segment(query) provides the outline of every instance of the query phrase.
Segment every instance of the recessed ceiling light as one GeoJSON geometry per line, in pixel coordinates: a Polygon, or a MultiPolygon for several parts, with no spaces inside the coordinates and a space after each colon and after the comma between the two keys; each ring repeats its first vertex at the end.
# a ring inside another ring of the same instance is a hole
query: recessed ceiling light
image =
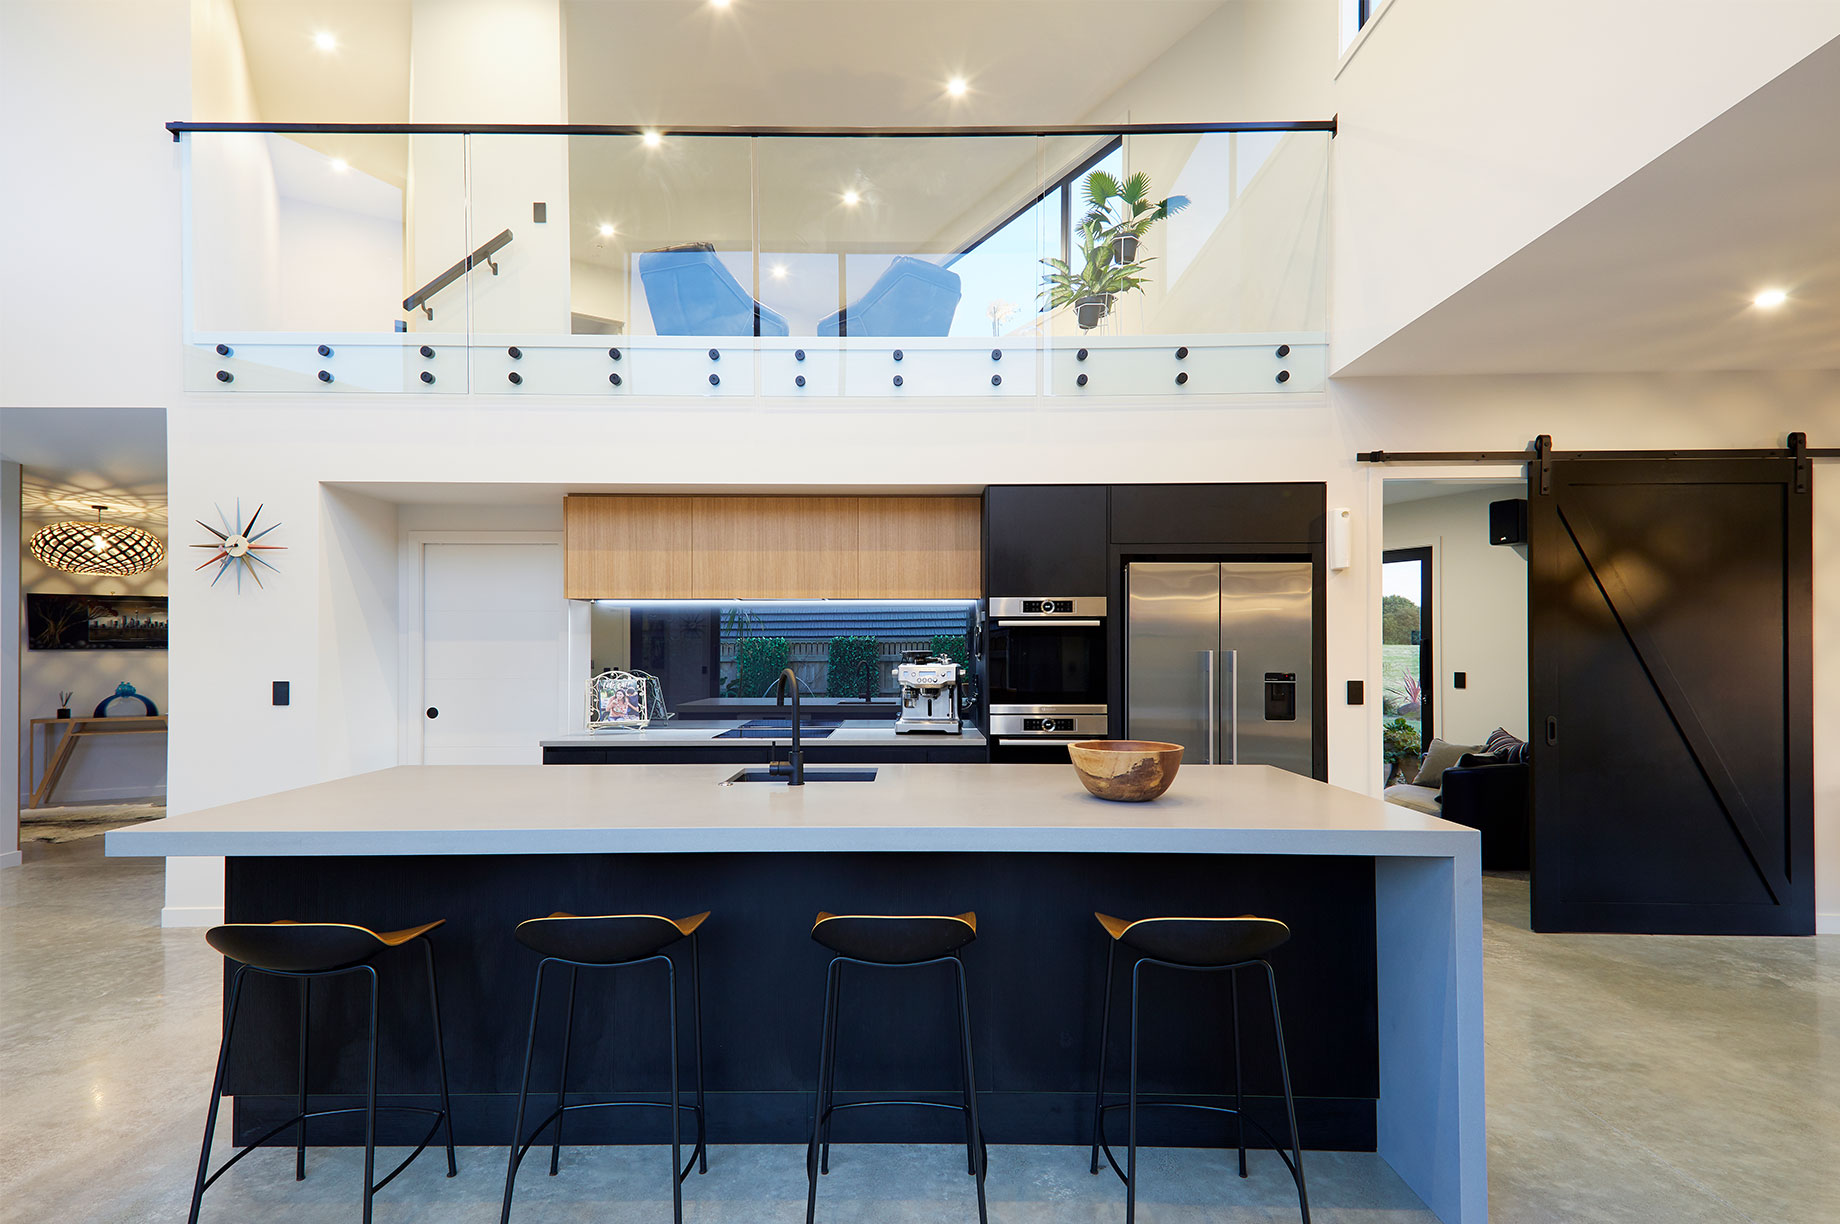
{"type": "Polygon", "coordinates": [[[610,223],[602,223],[599,227],[599,233],[602,238],[613,237],[616,231],[614,225],[610,223]]]}
{"type": "Polygon", "coordinates": [[[1773,309],[1782,305],[1786,302],[1788,295],[1785,290],[1772,288],[1759,292],[1753,299],[1754,306],[1764,309],[1773,309]]]}
{"type": "Polygon", "coordinates": [[[859,193],[855,189],[843,191],[842,198],[842,202],[848,206],[855,206],[860,203],[861,198],[859,193]]]}
{"type": "Polygon", "coordinates": [[[712,7],[719,9],[725,9],[730,6],[731,0],[710,0],[712,7]]]}
{"type": "Polygon", "coordinates": [[[314,33],[313,40],[315,47],[323,53],[329,53],[338,49],[338,39],[331,31],[321,30],[314,33]]]}
{"type": "Polygon", "coordinates": [[[771,267],[771,274],[774,279],[785,279],[788,274],[788,269],[786,265],[782,264],[776,264],[771,267]]]}
{"type": "Polygon", "coordinates": [[[656,148],[660,146],[662,142],[662,136],[657,130],[646,130],[642,135],[642,140],[645,147],[652,148],[656,148]]]}
{"type": "Polygon", "coordinates": [[[336,158],[331,161],[330,166],[333,171],[337,173],[345,173],[350,169],[348,161],[342,158],[336,158]]]}
{"type": "Polygon", "coordinates": [[[946,90],[949,95],[955,97],[963,97],[967,92],[968,84],[965,78],[961,76],[956,76],[949,79],[946,85],[946,90]]]}

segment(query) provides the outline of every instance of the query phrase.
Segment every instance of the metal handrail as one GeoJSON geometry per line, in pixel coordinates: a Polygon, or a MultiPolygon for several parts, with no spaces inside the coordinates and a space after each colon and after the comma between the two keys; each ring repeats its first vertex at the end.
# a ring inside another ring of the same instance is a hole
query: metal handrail
{"type": "Polygon", "coordinates": [[[430,135],[557,135],[800,138],[957,138],[1173,135],[1222,133],[1320,131],[1335,135],[1339,120],[1334,117],[1324,120],[1123,124],[1109,125],[1080,124],[1064,125],[934,127],[920,126],[875,128],[843,127],[709,126],[562,124],[293,123],[174,121],[164,125],[176,143],[187,132],[430,135]]]}
{"type": "Polygon", "coordinates": [[[407,311],[420,307],[430,321],[433,317],[432,309],[427,304],[428,299],[467,272],[482,260],[489,265],[494,276],[498,275],[498,265],[490,257],[513,239],[512,231],[505,229],[467,256],[409,295],[403,302],[403,309],[407,311]]]}

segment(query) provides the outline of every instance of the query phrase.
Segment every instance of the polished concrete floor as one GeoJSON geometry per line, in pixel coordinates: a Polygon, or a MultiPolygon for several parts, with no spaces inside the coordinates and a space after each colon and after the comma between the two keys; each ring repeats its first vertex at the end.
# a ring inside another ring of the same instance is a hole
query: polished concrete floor
{"type": "MultiPolygon", "coordinates": [[[[1490,1217],[1497,1224],[1824,1222],[1840,1220],[1840,938],[1770,940],[1534,935],[1527,930],[1525,881],[1485,880],[1490,1217]]],[[[197,932],[159,930],[160,862],[104,859],[94,841],[27,847],[25,866],[0,872],[0,1221],[151,1221],[184,1220],[217,1037],[220,961],[197,932]]],[[[839,1147],[820,1197],[820,1221],[899,1224],[976,1219],[970,1181],[949,1147],[839,1147]]],[[[1143,1158],[1139,1212],[1144,1224],[1296,1220],[1291,1184],[1273,1155],[1255,1155],[1251,1179],[1241,1182],[1222,1153],[1160,1150],[1143,1158]]],[[[535,1161],[519,1183],[519,1221],[670,1220],[663,1149],[565,1149],[563,1176],[551,1180],[535,1161]]],[[[1087,1175],[1084,1150],[993,1147],[989,1214],[997,1224],[1081,1224],[1123,1220],[1123,1192],[1113,1177],[1087,1175]]],[[[256,1153],[210,1191],[204,1221],[355,1221],[358,1153],[315,1151],[306,1182],[293,1182],[290,1151],[256,1153]]],[[[715,1148],[708,1175],[688,1182],[685,1217],[692,1224],[763,1224],[801,1219],[804,1200],[802,1148],[715,1148]]],[[[464,1149],[459,1178],[446,1180],[438,1156],[425,1156],[377,1198],[378,1223],[494,1221],[504,1172],[502,1150],[464,1149]]],[[[1324,1224],[1418,1224],[1433,1218],[1375,1156],[1307,1155],[1314,1218],[1324,1224]]]]}

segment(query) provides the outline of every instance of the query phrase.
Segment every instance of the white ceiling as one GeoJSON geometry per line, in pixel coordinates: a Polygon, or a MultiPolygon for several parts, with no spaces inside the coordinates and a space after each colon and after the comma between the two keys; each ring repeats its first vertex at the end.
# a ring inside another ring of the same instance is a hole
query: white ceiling
{"type": "Polygon", "coordinates": [[[164,409],[112,408],[40,408],[0,407],[0,458],[22,465],[22,514],[33,521],[91,517],[93,503],[109,505],[108,516],[144,524],[166,522],[166,422],[164,409]]]}
{"type": "Polygon", "coordinates": [[[1428,373],[1641,372],[1830,369],[1840,367],[1840,157],[1834,121],[1840,114],[1840,39],[1807,58],[1520,251],[1340,371],[1341,376],[1428,373]],[[1756,309],[1750,298],[1772,285],[1788,289],[1791,301],[1773,312],[1756,309]]]}

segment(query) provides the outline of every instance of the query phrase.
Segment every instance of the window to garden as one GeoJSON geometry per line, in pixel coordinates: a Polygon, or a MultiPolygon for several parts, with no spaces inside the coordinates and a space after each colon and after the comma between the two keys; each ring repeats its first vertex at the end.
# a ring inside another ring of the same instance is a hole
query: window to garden
{"type": "Polygon", "coordinates": [[[1418,756],[1433,735],[1432,584],[1432,548],[1424,547],[1384,551],[1381,617],[1383,743],[1389,778],[1398,761],[1418,756]]]}

